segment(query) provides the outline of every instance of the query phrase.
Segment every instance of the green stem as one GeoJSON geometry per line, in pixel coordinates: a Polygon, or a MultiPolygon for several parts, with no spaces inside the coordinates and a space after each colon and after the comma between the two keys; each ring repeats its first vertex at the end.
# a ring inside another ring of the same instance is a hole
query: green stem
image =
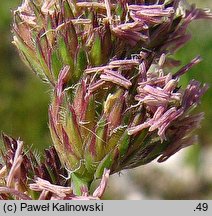
{"type": "Polygon", "coordinates": [[[87,190],[89,191],[91,183],[90,181],[86,181],[86,179],[81,178],[83,177],[78,177],[78,175],[73,173],[72,173],[71,177],[73,185],[74,194],[79,196],[82,195],[82,190],[80,189],[85,188],[89,189],[87,190]]]}

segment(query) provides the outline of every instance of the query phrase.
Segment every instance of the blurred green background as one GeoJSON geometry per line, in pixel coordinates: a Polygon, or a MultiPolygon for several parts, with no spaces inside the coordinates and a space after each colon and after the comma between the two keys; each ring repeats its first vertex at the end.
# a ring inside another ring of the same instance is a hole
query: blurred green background
{"type": "MultiPolygon", "coordinates": [[[[199,144],[182,151],[163,164],[155,163],[129,171],[125,171],[119,175],[112,176],[110,182],[108,191],[105,196],[106,199],[212,199],[212,114],[212,88],[210,88],[204,97],[198,110],[205,111],[205,118],[198,132],[199,136],[199,144]]],[[[21,138],[26,144],[35,149],[41,150],[51,145],[51,141],[48,129],[48,117],[49,91],[48,87],[44,84],[26,67],[21,62],[16,49],[11,43],[12,39],[11,31],[12,15],[12,10],[16,8],[21,2],[21,0],[1,0],[0,5],[0,131],[17,138],[21,138]]],[[[193,23],[189,29],[193,36],[192,40],[182,49],[176,54],[177,59],[182,61],[182,64],[186,64],[190,60],[199,54],[203,57],[203,62],[196,66],[187,74],[183,77],[182,84],[187,82],[192,78],[198,79],[202,82],[207,82],[211,87],[212,81],[212,20],[201,20],[193,23]]],[[[191,0],[188,2],[195,2],[199,6],[212,8],[212,0],[205,1],[191,0]]]]}
{"type": "Polygon", "coordinates": [[[0,7],[0,118],[1,122],[0,126],[0,130],[8,134],[17,138],[19,137],[28,144],[40,149],[46,147],[50,144],[47,121],[48,117],[48,112],[47,114],[49,100],[48,97],[48,89],[46,85],[40,82],[40,80],[26,68],[20,60],[18,53],[14,45],[11,44],[12,38],[11,30],[12,22],[12,9],[14,9],[22,2],[19,0],[1,0],[0,7]]]}

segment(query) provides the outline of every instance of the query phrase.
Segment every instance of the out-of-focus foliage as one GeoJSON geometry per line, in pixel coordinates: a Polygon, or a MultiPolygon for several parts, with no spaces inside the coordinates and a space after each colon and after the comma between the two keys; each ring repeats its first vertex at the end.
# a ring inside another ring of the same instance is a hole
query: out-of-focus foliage
{"type": "MultiPolygon", "coordinates": [[[[25,67],[21,61],[15,48],[11,43],[12,40],[10,31],[11,31],[12,16],[11,9],[16,8],[20,4],[21,0],[1,0],[0,11],[0,130],[14,137],[21,137],[29,147],[32,143],[35,149],[42,149],[50,145],[49,133],[47,124],[48,120],[47,112],[49,100],[48,88],[25,67]]],[[[211,148],[212,144],[212,135],[211,131],[212,121],[212,111],[211,107],[212,101],[212,46],[212,21],[197,21],[191,25],[190,30],[193,39],[182,49],[177,54],[178,59],[183,60],[181,64],[185,64],[199,53],[203,58],[203,62],[196,66],[188,73],[184,75],[182,85],[192,78],[208,83],[211,86],[203,98],[200,108],[199,109],[205,112],[205,119],[202,123],[202,127],[199,131],[199,145],[192,146],[187,152],[185,166],[195,168],[197,177],[201,172],[202,164],[202,159],[207,156],[204,153],[206,149],[211,148]]],[[[166,191],[164,185],[157,186],[154,180],[160,176],[165,177],[160,183],[166,184],[165,178],[169,178],[164,171],[162,175],[153,169],[144,176],[139,175],[139,168],[137,173],[131,179],[137,190],[141,189],[135,185],[141,185],[143,191],[151,198],[155,198],[174,199],[183,199],[196,198],[207,199],[212,192],[212,186],[206,181],[197,178],[197,183],[200,186],[195,188],[195,196],[191,197],[192,192],[182,188],[188,188],[189,183],[182,186],[180,182],[171,184],[169,180],[166,191]],[[174,194],[177,183],[183,194],[174,194]],[[151,176],[152,170],[152,180],[146,177],[151,176]],[[173,185],[172,191],[168,186],[173,185]],[[156,193],[155,197],[152,193],[156,193]],[[161,189],[161,192],[156,191],[161,189]]],[[[197,5],[203,7],[208,7],[212,8],[212,2],[211,1],[196,1],[197,5]]],[[[120,198],[122,197],[112,195],[108,198],[120,198]]],[[[121,189],[126,193],[125,188],[124,184],[121,189]]],[[[191,0],[188,2],[195,2],[195,0],[191,0]]]]}
{"type": "Polygon", "coordinates": [[[2,0],[0,8],[0,130],[15,137],[19,137],[23,140],[30,146],[33,144],[33,148],[37,148],[42,149],[50,144],[48,128],[47,121],[48,123],[48,116],[47,112],[48,108],[48,90],[46,84],[41,83],[39,79],[28,71],[30,70],[24,66],[19,57],[16,48],[11,44],[12,38],[11,34],[12,16],[12,9],[17,8],[21,1],[19,0],[14,0],[10,1],[2,0]]]}

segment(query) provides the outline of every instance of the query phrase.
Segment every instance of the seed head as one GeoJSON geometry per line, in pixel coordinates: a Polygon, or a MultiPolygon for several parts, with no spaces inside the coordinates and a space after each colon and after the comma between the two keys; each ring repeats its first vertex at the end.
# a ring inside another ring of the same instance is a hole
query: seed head
{"type": "MultiPolygon", "coordinates": [[[[61,163],[71,174],[71,179],[77,194],[81,194],[81,189],[85,185],[89,186],[94,179],[101,178],[106,167],[112,173],[146,164],[159,157],[158,161],[162,162],[181,149],[196,142],[196,137],[192,133],[199,126],[204,114],[192,114],[192,109],[198,105],[202,96],[208,88],[206,84],[201,85],[198,81],[192,80],[184,90],[180,85],[180,77],[200,61],[200,56],[196,57],[187,65],[176,71],[175,67],[180,64],[171,56],[191,38],[186,29],[190,22],[196,19],[212,18],[210,11],[196,8],[194,5],[184,4],[185,1],[175,0],[167,1],[163,0],[117,1],[107,0],[103,1],[39,0],[25,0],[21,6],[14,12],[14,42],[27,65],[46,81],[50,83],[52,88],[52,101],[49,107],[49,125],[53,143],[61,163]]],[[[38,179],[36,185],[32,186],[38,190],[49,184],[38,179]]]]}

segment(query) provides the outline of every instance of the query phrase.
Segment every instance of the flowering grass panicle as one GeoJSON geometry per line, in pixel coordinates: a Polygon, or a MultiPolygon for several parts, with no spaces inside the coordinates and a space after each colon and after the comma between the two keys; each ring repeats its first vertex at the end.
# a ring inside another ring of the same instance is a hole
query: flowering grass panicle
{"type": "MultiPolygon", "coordinates": [[[[164,161],[181,149],[196,142],[196,137],[193,132],[199,127],[204,114],[192,114],[193,110],[199,103],[208,86],[192,79],[184,90],[180,84],[181,76],[202,59],[198,56],[179,69],[180,62],[174,59],[174,53],[186,43],[191,37],[187,30],[189,23],[197,19],[211,19],[212,15],[209,10],[199,9],[180,0],[155,0],[125,1],[101,0],[97,1],[45,0],[25,0],[19,8],[14,12],[13,41],[25,63],[46,82],[50,84],[52,91],[51,103],[49,107],[49,126],[54,148],[47,151],[46,161],[56,157],[59,165],[53,169],[49,163],[50,170],[56,172],[49,179],[44,168],[41,173],[31,177],[36,183],[30,183],[28,189],[25,183],[25,190],[42,191],[41,196],[47,197],[46,192],[53,197],[69,198],[71,192],[79,197],[88,193],[91,183],[96,179],[103,177],[100,187],[102,195],[110,169],[111,174],[146,164],[157,158],[160,163],[164,161]],[[67,185],[59,180],[55,182],[55,177],[60,179],[61,172],[68,174],[67,185]],[[68,185],[72,188],[60,188],[68,185]],[[59,186],[49,186],[55,183],[59,186]]],[[[7,187],[12,188],[10,183],[7,187]]]]}

